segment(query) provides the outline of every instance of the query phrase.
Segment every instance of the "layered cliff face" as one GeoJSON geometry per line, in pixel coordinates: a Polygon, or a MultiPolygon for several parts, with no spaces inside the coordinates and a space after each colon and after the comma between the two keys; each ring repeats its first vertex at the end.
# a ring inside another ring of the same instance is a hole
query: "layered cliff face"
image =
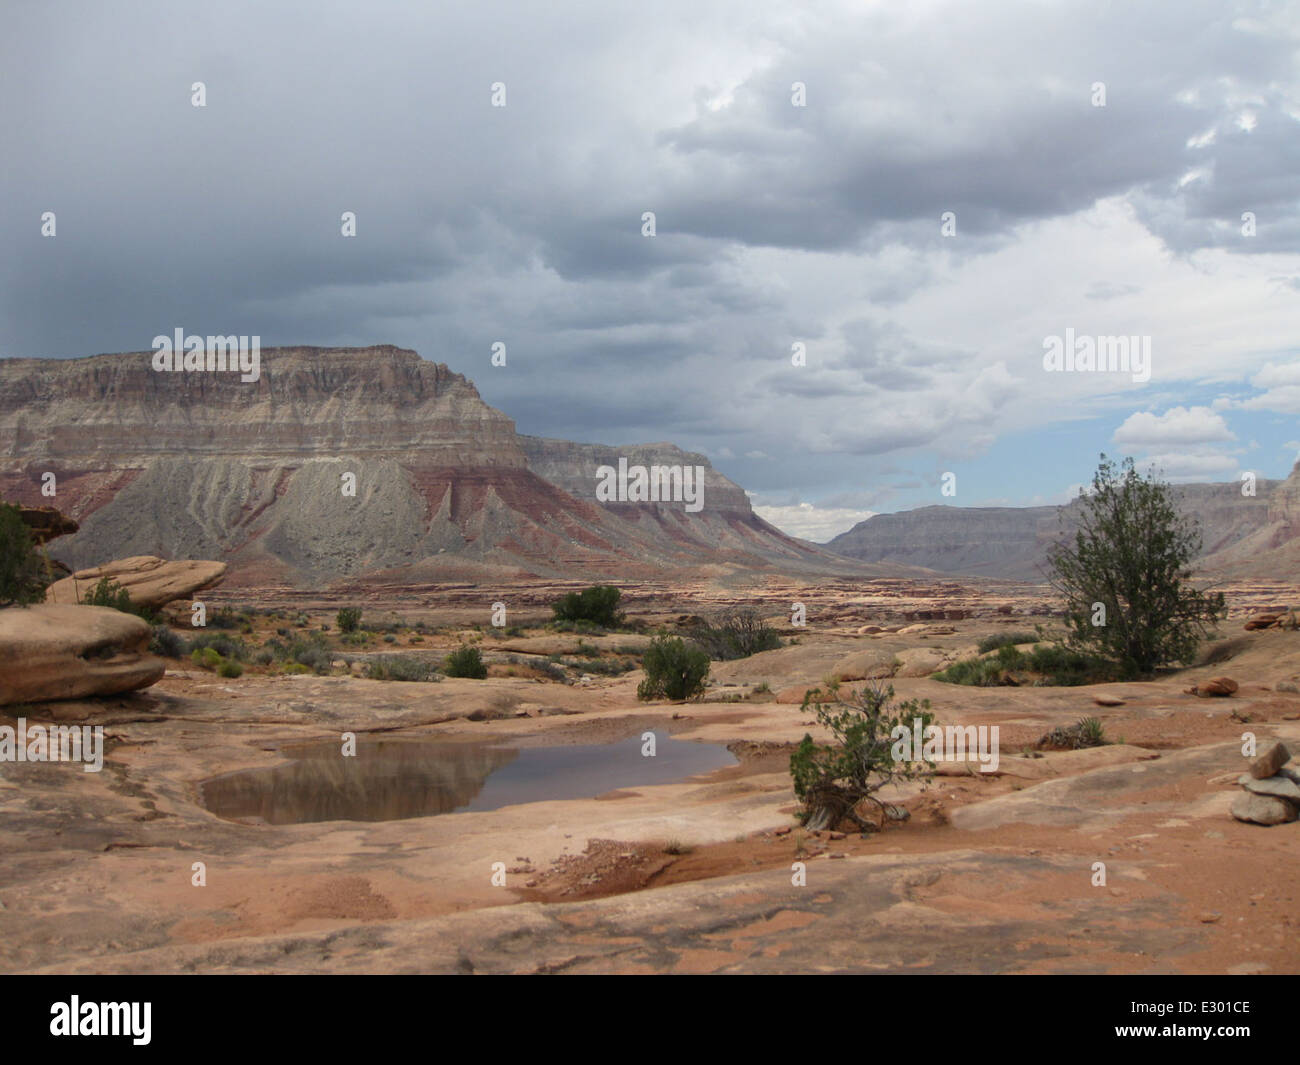
{"type": "Polygon", "coordinates": [[[383,346],[363,349],[263,348],[258,381],[243,382],[236,372],[155,372],[152,352],[106,355],[70,360],[30,359],[0,360],[0,437],[12,439],[4,459],[55,469],[60,462],[80,467],[128,468],[158,457],[244,457],[257,460],[293,460],[351,454],[406,454],[416,450],[428,465],[524,468],[525,460],[509,418],[485,404],[468,379],[405,349],[383,346]]]}
{"type": "Polygon", "coordinates": [[[78,532],[59,541],[58,557],[76,569],[131,555],[229,560],[228,585],[280,582],[311,586],[359,576],[396,583],[524,574],[579,576],[714,565],[843,568],[836,556],[782,534],[753,515],[743,491],[708,467],[707,460],[664,445],[612,449],[518,436],[511,419],[484,403],[469,380],[412,352],[387,346],[362,349],[272,348],[261,351],[260,378],[245,383],[236,372],[155,372],[150,352],[66,360],[0,360],[0,438],[9,441],[0,460],[0,498],[32,505],[52,504],[82,524],[78,532]],[[677,504],[598,503],[592,487],[596,466],[621,456],[634,462],[704,465],[704,507],[696,514],[677,504]],[[40,494],[47,473],[55,475],[56,495],[40,494]]]}
{"type": "MultiPolygon", "coordinates": [[[[1048,548],[1056,539],[1073,533],[1082,504],[1076,501],[1061,507],[997,508],[925,507],[897,513],[875,515],[827,543],[828,549],[870,563],[904,563],[946,572],[1035,581],[1044,580],[1048,548]]],[[[1254,496],[1242,496],[1240,483],[1176,485],[1172,495],[1180,512],[1196,521],[1202,533],[1202,562],[1208,569],[1240,569],[1262,559],[1262,553],[1300,536],[1300,463],[1287,481],[1259,479],[1254,496]]]]}

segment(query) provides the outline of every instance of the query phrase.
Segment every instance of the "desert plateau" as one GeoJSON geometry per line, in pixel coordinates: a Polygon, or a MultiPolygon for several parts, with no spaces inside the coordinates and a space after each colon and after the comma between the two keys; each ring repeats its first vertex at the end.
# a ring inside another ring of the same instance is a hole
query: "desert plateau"
{"type": "Polygon", "coordinates": [[[987,0],[663,0],[653,5],[228,0],[52,0],[0,10],[0,965],[15,1059],[68,1052],[360,1055],[442,1049],[447,1018],[490,1010],[471,977],[570,976],[540,986],[597,988],[591,1007],[515,994],[509,1035],[581,1023],[586,1050],[665,1032],[682,978],[757,977],[741,1015],[766,1036],[806,975],[857,978],[867,1053],[941,1053],[954,1037],[1094,1051],[1288,1050],[1300,940],[1300,0],[987,0]]]}

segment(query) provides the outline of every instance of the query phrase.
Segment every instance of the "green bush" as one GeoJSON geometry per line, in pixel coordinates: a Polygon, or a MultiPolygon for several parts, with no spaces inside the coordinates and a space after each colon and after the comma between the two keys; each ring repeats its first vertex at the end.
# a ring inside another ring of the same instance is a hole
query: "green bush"
{"type": "Polygon", "coordinates": [[[401,655],[386,655],[369,660],[367,664],[367,677],[371,679],[414,682],[421,681],[435,681],[439,679],[436,668],[429,663],[401,655]]]}
{"type": "Polygon", "coordinates": [[[33,544],[29,529],[22,519],[20,509],[17,505],[0,504],[0,607],[29,604],[41,601],[51,576],[48,564],[33,544]]]}
{"type": "Polygon", "coordinates": [[[214,633],[202,632],[189,641],[189,647],[192,651],[212,648],[222,657],[241,660],[246,660],[248,655],[248,648],[240,638],[220,633],[214,633]]]}
{"type": "Polygon", "coordinates": [[[224,660],[221,654],[214,647],[204,647],[191,650],[191,658],[194,663],[204,668],[215,670],[224,660]]]}
{"type": "Polygon", "coordinates": [[[552,608],[556,622],[586,622],[605,627],[615,627],[621,623],[623,616],[616,611],[622,594],[615,586],[590,586],[580,592],[568,593],[553,604],[552,608]]]}
{"type": "Polygon", "coordinates": [[[1130,457],[1118,468],[1103,454],[1089,491],[1080,500],[1077,531],[1051,547],[1048,559],[1052,586],[1064,600],[1069,647],[1108,660],[1123,679],[1148,674],[1166,663],[1192,664],[1201,641],[1226,611],[1223,593],[1205,593],[1191,584],[1203,537],[1195,519],[1177,509],[1170,487],[1149,475],[1140,477],[1130,457]]]}
{"type": "Polygon", "coordinates": [[[981,640],[978,646],[979,653],[984,654],[998,649],[1004,646],[1013,646],[1019,644],[1034,643],[1038,638],[1037,634],[1028,632],[1020,631],[990,635],[981,640]]]}
{"type": "Polygon", "coordinates": [[[816,721],[833,734],[831,745],[817,745],[807,733],[789,761],[795,793],[801,803],[800,820],[810,829],[834,828],[842,821],[850,821],[865,832],[879,830],[889,809],[874,793],[896,781],[929,777],[934,764],[917,761],[894,762],[894,730],[901,727],[910,731],[918,718],[922,734],[934,720],[927,701],[908,700],[891,709],[894,688],[871,685],[842,697],[837,687],[806,692],[802,710],[815,709],[816,721]],[[875,824],[863,818],[857,807],[867,799],[875,804],[880,819],[875,824]]]}
{"type": "Polygon", "coordinates": [[[126,613],[132,613],[133,609],[128,591],[110,578],[104,575],[92,589],[81,598],[81,604],[91,606],[107,607],[126,613]]]}
{"type": "Polygon", "coordinates": [[[220,676],[224,678],[236,678],[242,675],[243,671],[243,667],[239,662],[230,660],[220,661],[217,667],[217,671],[220,676]]]}
{"type": "Polygon", "coordinates": [[[644,654],[642,664],[647,677],[638,687],[637,695],[639,699],[667,698],[676,701],[692,698],[702,693],[710,667],[709,657],[703,650],[676,637],[661,636],[654,639],[644,654]]]}
{"type": "Polygon", "coordinates": [[[487,675],[487,667],[483,662],[478,647],[470,645],[464,645],[448,655],[444,662],[443,671],[447,676],[454,677],[477,679],[484,679],[487,675]]]}
{"type": "Polygon", "coordinates": [[[964,659],[933,675],[933,679],[948,683],[972,686],[1016,686],[1029,683],[1045,686],[1073,686],[1100,683],[1117,679],[1119,672],[1113,664],[1097,657],[1056,644],[1039,644],[1026,654],[1011,644],[1005,644],[989,657],[964,659]]]}
{"type": "Polygon", "coordinates": [[[358,630],[362,616],[362,609],[357,607],[344,607],[337,612],[336,621],[339,629],[346,634],[358,630]]]}

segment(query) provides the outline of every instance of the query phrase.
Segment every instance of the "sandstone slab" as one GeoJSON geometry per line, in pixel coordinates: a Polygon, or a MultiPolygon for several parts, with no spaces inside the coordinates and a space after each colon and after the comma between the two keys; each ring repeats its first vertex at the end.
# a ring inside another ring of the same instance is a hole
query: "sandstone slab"
{"type": "Polygon", "coordinates": [[[226,563],[215,561],[167,561],[151,556],[135,556],[76,571],[72,576],[56,582],[46,592],[46,603],[77,604],[106,576],[126,590],[133,605],[153,609],[218,584],[224,576],[227,568],[226,563]]]}
{"type": "Polygon", "coordinates": [[[1263,779],[1256,779],[1247,774],[1242,774],[1238,781],[1241,786],[1251,793],[1270,796],[1287,800],[1300,805],[1300,786],[1286,776],[1280,775],[1263,779]]]}
{"type": "Polygon", "coordinates": [[[45,603],[28,607],[0,609],[0,705],[116,694],[147,687],[162,678],[166,668],[163,660],[147,653],[152,629],[143,619],[108,608],[45,603]]]}

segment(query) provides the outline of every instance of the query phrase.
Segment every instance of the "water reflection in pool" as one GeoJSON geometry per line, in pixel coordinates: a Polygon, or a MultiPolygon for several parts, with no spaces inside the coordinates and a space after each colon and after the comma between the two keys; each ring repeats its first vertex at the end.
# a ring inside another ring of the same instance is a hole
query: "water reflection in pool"
{"type": "Polygon", "coordinates": [[[641,735],[602,745],[518,748],[408,739],[358,740],[356,757],[343,757],[339,741],[294,746],[283,752],[293,761],[274,767],[223,774],[203,782],[199,791],[205,807],[223,818],[279,825],[332,820],[371,821],[394,820],[460,811],[486,811],[509,805],[547,800],[587,798],[612,790],[670,782],[737,763],[724,746],[678,741],[656,731],[656,756],[643,757],[641,735]]]}

